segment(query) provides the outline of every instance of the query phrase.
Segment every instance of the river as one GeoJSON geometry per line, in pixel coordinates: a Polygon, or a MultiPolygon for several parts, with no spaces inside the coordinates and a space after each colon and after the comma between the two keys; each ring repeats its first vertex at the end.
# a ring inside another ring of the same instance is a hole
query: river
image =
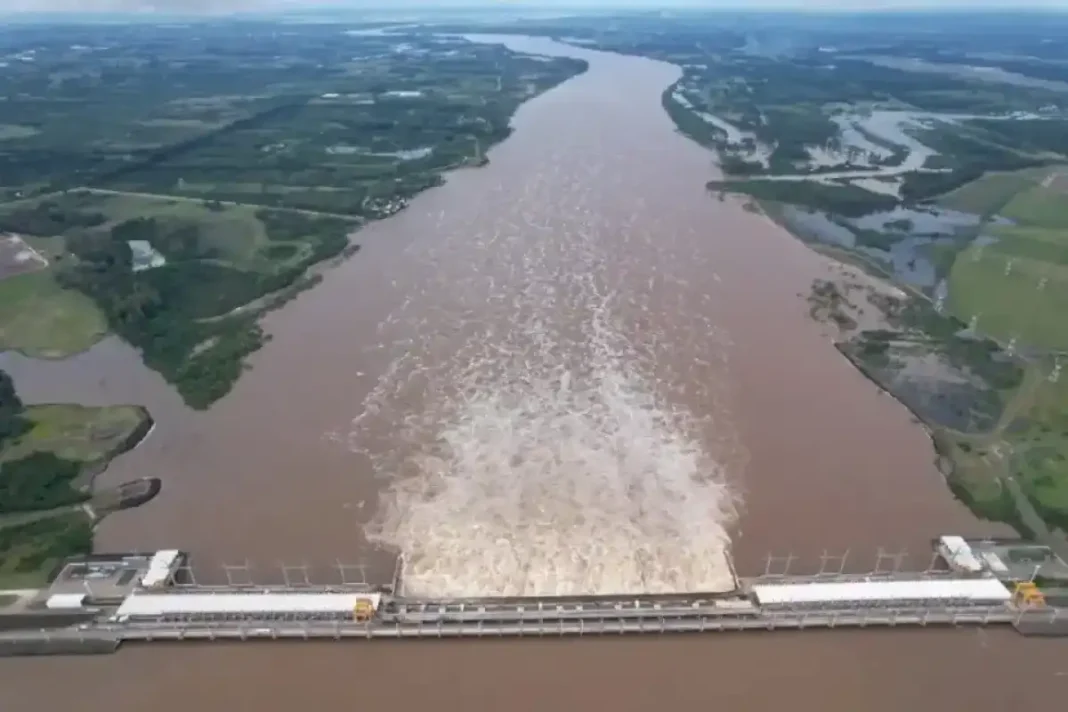
{"type": "MultiPolygon", "coordinates": [[[[590,71],[523,106],[514,118],[515,135],[492,151],[488,167],[451,174],[446,185],[418,196],[407,210],[360,232],[361,253],[329,273],[323,283],[265,320],[273,340],[257,354],[233,393],[206,413],[192,413],[122,345],[112,340],[69,362],[44,364],[3,356],[26,401],[143,402],[158,420],[151,438],[104,473],[104,484],[150,474],[164,478],[164,493],[144,507],[108,518],[97,537],[100,550],[175,546],[191,551],[206,578],[217,564],[252,559],[263,578],[277,562],[307,562],[323,572],[337,559],[350,563],[370,552],[363,532],[381,493],[396,507],[378,519],[377,538],[413,550],[415,586],[443,589],[602,590],[640,580],[648,588],[715,580],[722,533],[729,532],[741,572],[757,573],[768,550],[814,562],[823,549],[871,557],[877,547],[909,548],[921,568],[932,535],[987,531],[951,498],[934,466],[930,442],[905,409],[857,374],[809,318],[804,297],[827,263],[767,220],[705,194],[704,182],[717,176],[710,155],[673,131],[659,96],[680,74],[672,65],[529,39],[508,39],[516,49],[586,58],[590,71]],[[626,551],[650,535],[667,566],[626,551]],[[546,576],[517,570],[517,559],[549,564],[546,576]],[[531,539],[499,543],[510,525],[531,539]],[[620,484],[603,473],[644,474],[620,484]],[[488,475],[508,471],[503,485],[488,475]]],[[[132,648],[107,659],[6,660],[0,666],[3,710],[82,709],[287,709],[296,705],[389,705],[397,709],[490,710],[708,708],[728,704],[758,710],[798,704],[843,712],[933,708],[990,711],[1048,702],[1068,691],[1063,644],[990,631],[885,631],[872,633],[746,634],[703,638],[378,644],[285,644],[132,648]]],[[[392,559],[378,555],[371,573],[387,576],[392,559]]]]}

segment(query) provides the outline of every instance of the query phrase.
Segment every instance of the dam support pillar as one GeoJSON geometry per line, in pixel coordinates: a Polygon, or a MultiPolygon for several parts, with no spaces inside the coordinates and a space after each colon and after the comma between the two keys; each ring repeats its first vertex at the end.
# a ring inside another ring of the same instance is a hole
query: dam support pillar
{"type": "Polygon", "coordinates": [[[392,595],[397,596],[403,595],[403,580],[402,580],[404,565],[404,555],[402,553],[397,556],[395,564],[395,569],[391,586],[392,587],[391,591],[392,595]]]}

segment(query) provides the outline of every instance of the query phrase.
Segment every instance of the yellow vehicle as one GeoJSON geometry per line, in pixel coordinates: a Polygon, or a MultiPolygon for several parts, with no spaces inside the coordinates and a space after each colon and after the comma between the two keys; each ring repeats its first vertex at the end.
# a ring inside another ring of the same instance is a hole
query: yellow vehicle
{"type": "Polygon", "coordinates": [[[356,604],[353,611],[353,619],[357,622],[369,622],[376,612],[373,603],[367,599],[361,599],[356,604]]]}
{"type": "Polygon", "coordinates": [[[1013,595],[1013,603],[1017,606],[1023,608],[1030,608],[1043,607],[1045,604],[1045,598],[1034,582],[1028,581],[1016,582],[1013,595]]]}

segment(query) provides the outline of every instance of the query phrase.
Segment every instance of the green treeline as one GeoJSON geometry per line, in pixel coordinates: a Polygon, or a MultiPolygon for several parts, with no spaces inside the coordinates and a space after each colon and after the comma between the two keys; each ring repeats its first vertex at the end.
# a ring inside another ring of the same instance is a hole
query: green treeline
{"type": "Polygon", "coordinates": [[[0,514],[16,512],[41,511],[78,503],[88,499],[89,495],[74,488],[72,483],[81,471],[80,463],[58,457],[52,453],[38,452],[0,465],[0,514]]]}
{"type": "Polygon", "coordinates": [[[734,181],[711,181],[705,185],[711,191],[723,191],[747,194],[759,199],[806,207],[848,217],[859,217],[875,212],[891,210],[899,204],[894,197],[874,193],[852,185],[833,186],[806,180],[790,181],[779,181],[754,179],[734,181]]]}
{"type": "Polygon", "coordinates": [[[104,224],[107,220],[106,216],[98,212],[83,210],[78,206],[65,205],[61,201],[46,199],[30,205],[16,207],[4,212],[0,212],[0,231],[31,235],[46,236],[59,235],[71,230],[93,228],[104,224]]]}
{"type": "Polygon", "coordinates": [[[269,271],[242,269],[221,260],[222,254],[203,240],[203,225],[193,222],[173,224],[150,218],[138,218],[115,225],[110,231],[70,233],[66,245],[78,260],[58,273],[59,284],[79,291],[92,298],[106,316],[111,329],[142,351],[144,362],[174,384],[191,407],[204,408],[227,393],[242,373],[244,358],[264,344],[264,336],[257,322],[258,310],[231,316],[227,314],[262,297],[289,287],[302,278],[309,266],[339,254],[348,246],[347,234],[352,224],[339,219],[263,210],[256,213],[271,241],[309,245],[304,258],[269,271]],[[135,272],[130,240],[145,240],[168,260],[165,265],[135,272]]]}
{"type": "Polygon", "coordinates": [[[104,169],[88,184],[96,185],[119,179],[125,175],[142,170],[150,170],[182,155],[219,140],[230,133],[253,129],[262,124],[272,120],[285,120],[294,117],[312,97],[278,97],[267,107],[250,116],[238,119],[220,128],[162,148],[148,152],[145,156],[135,161],[110,170],[104,169]]]}
{"type": "Polygon", "coordinates": [[[1051,152],[1068,156],[1068,120],[1052,119],[1009,121],[977,120],[968,123],[980,129],[993,138],[1005,144],[1036,153],[1051,152]]]}
{"type": "Polygon", "coordinates": [[[152,28],[111,26],[60,30],[10,39],[38,53],[33,63],[15,63],[0,74],[0,96],[6,97],[0,136],[0,193],[14,201],[0,210],[0,229],[35,236],[62,236],[67,252],[52,263],[59,285],[88,295],[104,314],[112,330],[141,350],[145,362],[175,385],[189,406],[202,409],[227,393],[242,371],[244,358],[265,341],[257,320],[265,309],[311,283],[307,268],[349,250],[348,234],[359,222],[394,214],[415,194],[441,184],[446,169],[486,163],[485,152],[511,134],[511,118],[521,103],[587,69],[586,61],[522,56],[499,46],[424,35],[353,37],[330,27],[294,26],[282,40],[271,32],[244,34],[216,26],[152,28]],[[147,243],[164,261],[152,256],[135,255],[129,243],[147,243]]]}
{"type": "Polygon", "coordinates": [[[32,574],[41,572],[47,563],[60,561],[72,556],[92,553],[92,524],[82,512],[72,512],[67,514],[46,517],[24,524],[0,527],[0,570],[16,574],[32,574]]]}
{"type": "Polygon", "coordinates": [[[726,138],[726,134],[720,129],[705,121],[692,110],[683,106],[673,96],[680,82],[670,85],[662,94],[661,101],[663,107],[673,121],[680,132],[702,145],[709,147],[715,147],[721,144],[726,138]]]}
{"type": "Polygon", "coordinates": [[[27,431],[30,426],[23,417],[24,407],[15,390],[13,381],[5,371],[0,370],[0,449],[7,441],[15,439],[27,431]]]}
{"type": "MultiPolygon", "coordinates": [[[[0,514],[44,510],[77,503],[88,497],[71,486],[81,469],[80,463],[58,457],[51,453],[36,452],[14,460],[0,460],[0,514]]],[[[24,416],[25,408],[15,391],[13,381],[6,372],[0,370],[0,455],[5,445],[28,433],[32,426],[24,416]]]]}

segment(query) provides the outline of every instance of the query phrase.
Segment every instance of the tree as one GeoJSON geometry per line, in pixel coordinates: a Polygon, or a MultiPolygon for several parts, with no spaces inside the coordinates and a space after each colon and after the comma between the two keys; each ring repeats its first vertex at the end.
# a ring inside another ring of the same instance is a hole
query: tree
{"type": "Polygon", "coordinates": [[[0,369],[0,445],[9,438],[17,437],[28,429],[28,424],[22,416],[24,407],[15,390],[13,381],[6,372],[0,369]]]}

